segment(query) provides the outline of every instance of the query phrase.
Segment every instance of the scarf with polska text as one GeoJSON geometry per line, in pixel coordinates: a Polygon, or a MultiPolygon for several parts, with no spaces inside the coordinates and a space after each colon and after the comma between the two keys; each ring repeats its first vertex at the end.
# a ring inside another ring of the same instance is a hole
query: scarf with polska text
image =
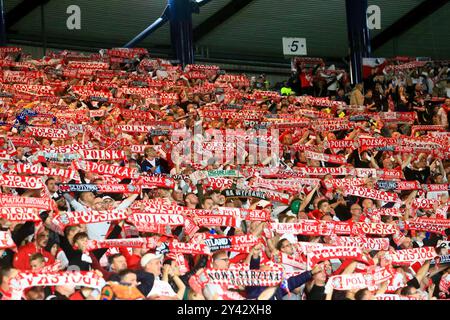
{"type": "Polygon", "coordinates": [[[370,149],[381,147],[394,146],[398,144],[400,144],[399,143],[398,139],[394,138],[359,138],[356,144],[359,145],[360,152],[370,149]]]}
{"type": "Polygon", "coordinates": [[[62,221],[66,225],[72,226],[70,225],[86,224],[102,222],[126,220],[128,215],[127,210],[122,210],[114,209],[112,210],[106,210],[96,211],[92,210],[86,211],[76,211],[66,212],[60,215],[62,221]]]}
{"type": "Polygon", "coordinates": [[[45,127],[36,127],[28,126],[24,134],[35,137],[51,138],[64,139],[68,138],[69,135],[67,130],[63,129],[57,129],[45,127]]]}
{"type": "Polygon", "coordinates": [[[327,154],[314,152],[307,150],[305,153],[306,158],[312,159],[313,160],[322,161],[326,162],[339,164],[344,165],[342,164],[347,164],[347,159],[343,156],[331,154],[327,154]]]}
{"type": "Polygon", "coordinates": [[[370,251],[374,250],[378,251],[383,250],[388,250],[390,245],[389,238],[379,238],[355,237],[339,237],[335,236],[337,237],[332,237],[332,243],[337,246],[357,247],[365,251],[370,251]]]}
{"type": "Polygon", "coordinates": [[[218,215],[209,216],[211,215],[196,215],[193,219],[196,224],[200,227],[215,227],[220,226],[239,227],[240,223],[239,222],[238,224],[239,220],[232,216],[218,215]]]}
{"type": "Polygon", "coordinates": [[[296,194],[303,191],[303,185],[295,180],[286,180],[279,179],[275,180],[267,179],[263,179],[258,177],[249,183],[250,186],[252,189],[261,188],[272,190],[275,190],[283,192],[292,193],[296,194]],[[288,182],[293,181],[292,184],[288,182]]]}
{"type": "Polygon", "coordinates": [[[146,205],[147,201],[143,201],[143,202],[135,204],[131,209],[133,213],[136,212],[136,213],[143,212],[141,213],[160,214],[174,214],[187,215],[192,214],[198,211],[202,211],[207,212],[206,210],[200,209],[189,209],[185,207],[181,206],[177,204],[159,204],[151,203],[150,205],[146,205]]]}
{"type": "Polygon", "coordinates": [[[210,255],[211,253],[210,249],[207,245],[198,243],[192,243],[194,242],[189,243],[181,242],[174,240],[173,240],[169,242],[169,252],[179,254],[205,255],[210,255]]]}
{"type": "Polygon", "coordinates": [[[77,170],[81,169],[81,170],[102,175],[103,174],[121,178],[133,178],[137,176],[138,172],[136,168],[132,168],[113,165],[88,161],[84,161],[80,160],[81,161],[74,161],[74,166],[77,170]]]}
{"type": "Polygon", "coordinates": [[[334,276],[330,277],[326,286],[331,286],[335,290],[354,290],[358,289],[369,288],[369,290],[376,290],[377,285],[388,280],[392,278],[392,274],[390,273],[388,269],[381,267],[376,267],[365,273],[358,273],[339,275],[334,276]]]}
{"type": "Polygon", "coordinates": [[[27,176],[21,176],[9,174],[2,174],[0,177],[0,185],[11,188],[37,189],[41,189],[44,188],[44,185],[41,177],[27,176]]]}
{"type": "Polygon", "coordinates": [[[388,254],[388,259],[390,259],[393,265],[410,265],[418,261],[422,261],[431,260],[437,256],[437,254],[434,247],[420,247],[422,248],[407,249],[399,250],[392,252],[388,254]]]}
{"type": "Polygon", "coordinates": [[[204,180],[203,184],[206,188],[210,188],[214,190],[221,190],[225,188],[231,188],[234,182],[232,179],[223,178],[217,177],[209,177],[204,180]]]}
{"type": "MultiPolygon", "coordinates": [[[[434,209],[435,206],[439,206],[441,202],[437,199],[431,199],[419,197],[420,198],[417,198],[413,199],[412,206],[415,209],[426,209],[431,210],[429,209],[434,209]]],[[[447,203],[450,203],[450,201],[447,201],[447,203]]]]}
{"type": "Polygon", "coordinates": [[[450,184],[422,184],[422,189],[426,191],[427,192],[444,191],[449,191],[450,189],[450,184]]]}
{"type": "Polygon", "coordinates": [[[406,212],[406,209],[404,208],[378,208],[370,211],[367,211],[368,214],[380,215],[384,216],[403,217],[406,212]]]}
{"type": "Polygon", "coordinates": [[[88,150],[79,150],[78,152],[82,157],[85,160],[121,160],[126,159],[126,155],[125,151],[121,150],[96,150],[90,149],[88,150]]]}
{"type": "Polygon", "coordinates": [[[137,231],[141,232],[152,233],[167,236],[172,236],[171,230],[169,226],[167,225],[159,225],[145,222],[141,221],[134,221],[133,224],[137,231]]]}
{"type": "Polygon", "coordinates": [[[387,202],[399,202],[401,201],[398,196],[398,195],[394,193],[390,193],[383,191],[372,189],[367,188],[359,186],[349,186],[351,187],[346,187],[344,190],[344,196],[351,195],[365,198],[369,198],[375,200],[381,200],[387,202]]]}
{"type": "Polygon", "coordinates": [[[130,248],[137,248],[154,249],[158,246],[158,242],[160,237],[154,237],[140,238],[113,239],[95,240],[88,240],[87,250],[91,251],[92,250],[107,248],[115,248],[119,247],[130,248]]]}
{"type": "Polygon", "coordinates": [[[339,188],[343,188],[355,186],[361,186],[365,184],[367,179],[363,178],[344,178],[342,179],[332,179],[324,180],[324,183],[327,189],[339,188]]]}
{"type": "Polygon", "coordinates": [[[106,283],[104,279],[92,271],[87,272],[85,271],[59,271],[61,272],[44,273],[26,272],[22,272],[10,280],[10,285],[13,290],[16,291],[12,300],[20,300],[24,290],[29,287],[42,286],[61,286],[68,285],[88,287],[98,289],[100,290],[106,283]]]}
{"type": "Polygon", "coordinates": [[[12,173],[25,174],[31,174],[45,176],[59,176],[65,179],[74,179],[77,173],[77,172],[73,170],[69,170],[58,168],[54,168],[44,167],[40,165],[36,165],[17,163],[10,172],[12,173]]]}
{"type": "Polygon", "coordinates": [[[353,149],[357,148],[355,146],[356,142],[353,140],[329,140],[327,139],[323,141],[323,145],[326,150],[327,148],[334,149],[344,149],[348,148],[353,149]]]}
{"type": "Polygon", "coordinates": [[[160,188],[165,188],[172,189],[175,187],[176,183],[174,179],[168,176],[162,175],[153,175],[151,176],[141,176],[137,179],[135,180],[136,184],[141,186],[142,189],[149,189],[157,187],[160,188]]]}
{"type": "Polygon", "coordinates": [[[39,213],[39,209],[30,207],[29,208],[17,207],[1,207],[0,210],[0,217],[6,219],[10,221],[21,222],[29,221],[40,222],[41,220],[39,213]]]}
{"type": "Polygon", "coordinates": [[[258,238],[251,234],[246,235],[232,236],[228,237],[212,236],[203,240],[203,241],[209,248],[211,252],[222,250],[227,250],[239,252],[243,252],[247,253],[250,252],[251,248],[260,242],[258,238]]]}
{"type": "Polygon", "coordinates": [[[288,234],[313,236],[326,235],[331,235],[333,231],[324,221],[310,220],[301,220],[296,223],[270,223],[270,229],[280,234],[288,234]]]}
{"type": "Polygon", "coordinates": [[[333,259],[341,259],[345,260],[348,259],[357,260],[366,263],[368,262],[363,259],[363,253],[361,249],[357,247],[335,246],[328,246],[326,247],[318,248],[311,251],[307,254],[307,259],[308,266],[312,268],[318,263],[322,261],[333,259]]]}
{"type": "Polygon", "coordinates": [[[406,221],[405,225],[408,230],[414,230],[425,231],[433,233],[437,233],[445,236],[445,230],[450,228],[450,220],[446,219],[426,218],[417,218],[412,220],[406,221]]]}
{"type": "Polygon", "coordinates": [[[84,150],[91,149],[93,146],[92,142],[86,142],[88,143],[80,144],[65,145],[63,146],[46,148],[41,151],[47,152],[54,153],[74,153],[80,150],[84,150]]]}
{"type": "Polygon", "coordinates": [[[357,223],[353,223],[352,234],[353,235],[359,235],[364,234],[385,236],[386,235],[396,234],[398,232],[398,228],[397,225],[394,225],[385,223],[369,222],[371,223],[363,222],[355,222],[357,223]]]}
{"type": "Polygon", "coordinates": [[[127,221],[135,225],[140,223],[157,225],[182,226],[184,225],[184,216],[177,214],[151,214],[144,212],[133,212],[127,217],[127,221]]]}

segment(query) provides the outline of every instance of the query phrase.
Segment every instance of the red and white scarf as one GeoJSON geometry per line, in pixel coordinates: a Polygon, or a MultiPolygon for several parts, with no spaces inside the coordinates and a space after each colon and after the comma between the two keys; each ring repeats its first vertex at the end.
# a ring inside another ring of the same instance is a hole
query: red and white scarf
{"type": "Polygon", "coordinates": [[[282,271],[278,270],[241,270],[219,269],[205,269],[204,271],[206,274],[210,284],[225,285],[230,287],[249,286],[262,286],[266,287],[275,286],[279,285],[283,280],[282,275],[282,271]]]}
{"type": "Polygon", "coordinates": [[[53,206],[54,201],[48,197],[40,198],[36,198],[17,196],[12,196],[0,194],[0,205],[2,208],[9,207],[33,208],[40,210],[51,210],[53,206]]]}
{"type": "Polygon", "coordinates": [[[15,243],[12,238],[11,233],[9,230],[7,231],[0,231],[0,249],[5,249],[12,248],[16,247],[15,243]]]}
{"type": "Polygon", "coordinates": [[[65,214],[67,221],[62,220],[67,225],[71,225],[86,224],[111,221],[125,220],[127,217],[127,210],[120,210],[114,209],[116,210],[89,211],[76,211],[66,212],[65,214]]]}
{"type": "Polygon", "coordinates": [[[12,207],[1,207],[0,210],[0,217],[4,218],[10,221],[21,221],[19,222],[28,221],[34,221],[38,222],[42,220],[41,219],[39,215],[39,210],[35,208],[12,207]]]}
{"type": "Polygon", "coordinates": [[[389,257],[394,265],[410,265],[418,261],[423,261],[430,260],[437,256],[437,254],[434,247],[423,247],[419,248],[409,249],[398,250],[394,252],[389,253],[389,257]]]}
{"type": "Polygon", "coordinates": [[[362,250],[356,247],[336,246],[327,246],[329,247],[324,247],[313,250],[307,254],[308,261],[308,265],[311,267],[322,261],[333,259],[346,259],[361,260],[363,256],[362,250]]]}
{"type": "Polygon", "coordinates": [[[376,200],[381,200],[387,202],[396,202],[400,201],[400,200],[397,194],[393,193],[389,193],[387,192],[374,189],[371,189],[359,186],[349,186],[351,187],[346,187],[344,190],[344,195],[351,195],[361,197],[368,198],[376,200]]]}
{"type": "Polygon", "coordinates": [[[356,237],[333,237],[333,244],[340,246],[358,247],[365,251],[368,250],[372,251],[373,250],[388,250],[390,245],[388,238],[378,238],[356,237]]]}
{"type": "Polygon", "coordinates": [[[4,174],[0,176],[0,185],[5,186],[11,188],[37,189],[39,189],[44,188],[44,185],[42,181],[41,177],[26,176],[21,176],[8,174],[4,174]]]}
{"type": "Polygon", "coordinates": [[[88,172],[95,173],[102,175],[103,174],[121,178],[133,178],[137,176],[137,169],[135,168],[124,167],[120,166],[112,165],[101,163],[86,161],[74,161],[74,165],[76,169],[80,169],[88,172]]]}
{"type": "Polygon", "coordinates": [[[45,176],[59,176],[65,179],[74,179],[77,174],[77,172],[73,170],[67,170],[59,168],[54,168],[44,167],[39,164],[34,165],[17,163],[10,172],[12,173],[25,174],[31,174],[45,176]]]}
{"type": "Polygon", "coordinates": [[[92,250],[100,249],[105,248],[116,248],[120,247],[131,248],[136,248],[155,249],[157,246],[159,237],[149,237],[147,238],[138,238],[116,239],[94,240],[88,240],[87,250],[91,251],[92,250]]]}
{"type": "Polygon", "coordinates": [[[126,156],[125,151],[121,150],[94,150],[90,149],[92,150],[81,150],[77,152],[86,160],[119,160],[126,159],[126,156]]]}
{"type": "Polygon", "coordinates": [[[346,164],[347,162],[345,158],[345,157],[337,155],[320,153],[314,152],[308,150],[305,152],[305,156],[310,159],[315,160],[328,162],[333,163],[342,164],[346,164]]]}
{"type": "Polygon", "coordinates": [[[138,223],[142,222],[143,223],[158,225],[168,225],[173,226],[184,225],[184,216],[177,214],[154,214],[133,212],[132,214],[128,216],[127,220],[134,224],[134,222],[138,223]]]}
{"type": "Polygon", "coordinates": [[[29,126],[26,130],[26,133],[34,137],[54,138],[61,139],[65,139],[69,137],[68,132],[67,130],[63,129],[57,129],[45,127],[33,127],[29,126]]]}
{"type": "Polygon", "coordinates": [[[172,253],[182,254],[203,255],[209,255],[212,253],[211,252],[208,246],[203,244],[190,242],[192,243],[189,243],[181,242],[174,240],[169,243],[169,251],[172,253]]]}

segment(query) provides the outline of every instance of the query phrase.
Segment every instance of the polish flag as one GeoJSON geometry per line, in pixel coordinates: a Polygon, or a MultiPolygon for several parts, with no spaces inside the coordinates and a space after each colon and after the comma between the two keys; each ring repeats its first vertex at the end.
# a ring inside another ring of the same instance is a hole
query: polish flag
{"type": "Polygon", "coordinates": [[[377,73],[378,74],[382,74],[382,72],[388,61],[384,58],[363,58],[363,79],[365,79],[369,77],[370,76],[373,69],[378,68],[377,73]]]}

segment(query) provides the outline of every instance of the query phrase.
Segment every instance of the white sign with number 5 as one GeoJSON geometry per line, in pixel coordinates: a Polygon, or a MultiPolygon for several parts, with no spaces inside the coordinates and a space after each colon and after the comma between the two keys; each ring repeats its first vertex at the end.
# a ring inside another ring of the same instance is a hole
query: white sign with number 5
{"type": "Polygon", "coordinates": [[[283,44],[283,54],[286,55],[307,55],[306,40],[305,38],[296,38],[284,37],[282,38],[283,44]]]}

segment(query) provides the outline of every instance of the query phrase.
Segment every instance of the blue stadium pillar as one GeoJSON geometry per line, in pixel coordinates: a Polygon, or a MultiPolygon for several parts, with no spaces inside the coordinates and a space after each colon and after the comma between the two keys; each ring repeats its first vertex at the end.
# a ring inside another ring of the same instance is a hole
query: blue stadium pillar
{"type": "Polygon", "coordinates": [[[351,82],[353,84],[362,83],[362,73],[363,67],[362,65],[363,57],[370,57],[371,53],[370,32],[367,26],[367,16],[368,0],[346,0],[346,6],[347,24],[350,53],[350,60],[351,82]]]}
{"type": "Polygon", "coordinates": [[[183,67],[188,64],[194,63],[194,51],[192,25],[192,12],[193,12],[191,0],[168,0],[170,26],[172,47],[175,52],[176,58],[183,67]]]}
{"type": "Polygon", "coordinates": [[[6,16],[4,8],[4,1],[2,0],[0,0],[0,46],[6,46],[6,23],[5,18],[6,16]]]}

